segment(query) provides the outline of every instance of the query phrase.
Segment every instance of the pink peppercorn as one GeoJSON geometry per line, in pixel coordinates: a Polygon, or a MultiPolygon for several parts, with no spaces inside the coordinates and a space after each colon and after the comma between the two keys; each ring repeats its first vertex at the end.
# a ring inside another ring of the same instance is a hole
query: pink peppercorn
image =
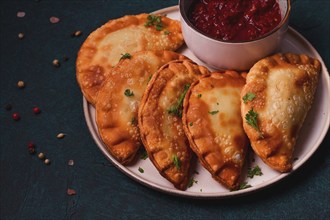
{"type": "Polygon", "coordinates": [[[31,142],[29,142],[28,145],[28,150],[30,154],[34,154],[35,152],[35,145],[31,142]]]}
{"type": "Polygon", "coordinates": [[[20,115],[19,114],[15,112],[15,113],[12,114],[12,118],[16,121],[20,120],[20,115]]]}
{"type": "Polygon", "coordinates": [[[33,110],[34,113],[37,114],[41,113],[41,111],[39,107],[34,107],[33,110]]]}

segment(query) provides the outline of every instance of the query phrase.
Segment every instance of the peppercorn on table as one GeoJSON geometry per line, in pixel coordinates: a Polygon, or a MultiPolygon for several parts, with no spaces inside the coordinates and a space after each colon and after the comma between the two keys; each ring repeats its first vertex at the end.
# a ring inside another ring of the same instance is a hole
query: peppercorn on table
{"type": "MultiPolygon", "coordinates": [[[[158,0],[87,1],[68,1],[21,0],[17,1],[0,1],[0,54],[1,93],[0,98],[0,219],[174,219],[304,219],[326,219],[330,214],[330,182],[329,131],[312,156],[296,170],[283,178],[257,190],[242,194],[233,192],[236,196],[198,197],[183,193],[174,193],[145,184],[146,180],[142,179],[138,180],[125,172],[102,153],[90,132],[90,124],[86,123],[83,106],[81,91],[76,80],[76,60],[79,49],[90,33],[111,19],[142,13],[148,13],[179,4],[177,0],[162,1],[158,0]]],[[[330,66],[330,16],[328,12],[330,8],[330,2],[326,0],[316,1],[306,0],[302,1],[292,0],[289,24],[291,29],[302,35],[317,51],[325,64],[325,68],[330,66]]],[[[254,169],[248,175],[257,180],[264,170],[254,169]]],[[[329,118],[329,109],[320,115],[313,115],[310,119],[329,118]]],[[[137,171],[144,175],[148,175],[142,166],[137,171]]],[[[194,179],[187,185],[202,183],[194,179]]]]}

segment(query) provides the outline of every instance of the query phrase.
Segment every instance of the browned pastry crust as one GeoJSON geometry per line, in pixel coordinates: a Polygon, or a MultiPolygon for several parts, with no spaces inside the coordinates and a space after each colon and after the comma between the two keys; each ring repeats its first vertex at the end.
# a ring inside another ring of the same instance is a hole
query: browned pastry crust
{"type": "Polygon", "coordinates": [[[169,61],[181,59],[187,59],[186,57],[177,53],[170,51],[142,51],[134,53],[130,59],[123,59],[113,68],[103,86],[100,90],[98,94],[95,107],[96,109],[96,121],[100,136],[109,151],[113,157],[123,164],[127,164],[132,161],[141,145],[139,130],[137,122],[138,109],[141,98],[150,78],[158,69],[169,61]]]}
{"type": "Polygon", "coordinates": [[[97,93],[113,67],[119,62],[123,54],[146,50],[169,50],[173,51],[179,48],[183,43],[183,38],[181,30],[180,22],[161,15],[162,29],[157,31],[155,25],[147,26],[145,25],[148,21],[149,14],[140,14],[138,15],[128,15],[117,19],[111,20],[90,34],[81,47],[76,62],[76,75],[78,83],[86,99],[94,106],[97,95],[97,93]]]}
{"type": "Polygon", "coordinates": [[[189,182],[192,156],[188,141],[183,130],[180,112],[183,108],[178,103],[182,100],[189,85],[197,79],[198,75],[208,73],[207,69],[190,61],[173,61],[164,66],[153,76],[144,93],[139,110],[139,123],[141,138],[150,159],[161,175],[171,182],[177,188],[181,190],[185,190],[189,182]]]}
{"type": "Polygon", "coordinates": [[[242,88],[245,84],[245,79],[238,73],[234,71],[227,71],[223,73],[215,72],[202,77],[192,85],[185,98],[184,103],[183,126],[190,143],[191,148],[197,155],[201,163],[211,174],[214,179],[231,189],[236,188],[239,184],[239,180],[244,162],[248,144],[248,140],[243,129],[240,111],[240,93],[242,88]]]}
{"type": "Polygon", "coordinates": [[[242,99],[248,93],[255,93],[255,99],[241,104],[241,112],[244,123],[243,124],[245,130],[251,142],[252,148],[261,159],[272,168],[280,172],[289,172],[292,168],[292,157],[299,131],[312,104],[317,86],[319,76],[321,69],[321,63],[316,59],[311,58],[304,54],[298,55],[290,53],[285,54],[276,54],[261,60],[252,67],[247,76],[247,83],[244,87],[241,94],[242,99]],[[247,123],[246,116],[252,109],[257,115],[257,129],[247,123]]]}

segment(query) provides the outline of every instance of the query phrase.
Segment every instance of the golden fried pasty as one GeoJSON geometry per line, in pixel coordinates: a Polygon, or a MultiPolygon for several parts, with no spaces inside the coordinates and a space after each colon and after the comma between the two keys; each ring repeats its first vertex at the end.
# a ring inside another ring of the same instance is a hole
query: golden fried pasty
{"type": "Polygon", "coordinates": [[[246,80],[238,73],[234,71],[227,71],[223,73],[215,72],[202,77],[192,85],[186,96],[184,101],[183,124],[184,130],[189,140],[191,149],[196,153],[201,163],[211,174],[214,179],[231,189],[235,189],[238,185],[247,150],[248,143],[248,139],[243,129],[240,108],[240,94],[246,80]]]}
{"type": "Polygon", "coordinates": [[[321,65],[317,59],[313,59],[305,55],[288,54],[277,54],[263,59],[259,61],[252,67],[247,76],[247,82],[242,91],[241,96],[242,100],[241,111],[244,129],[250,140],[252,148],[259,157],[267,164],[274,169],[281,172],[289,172],[292,168],[292,157],[299,131],[312,104],[318,81],[321,65]]]}
{"type": "Polygon", "coordinates": [[[109,74],[110,70],[118,63],[120,59],[128,56],[132,53],[145,50],[169,50],[173,51],[179,48],[183,43],[183,38],[179,21],[173,20],[168,17],[145,14],[131,15],[122,17],[117,19],[111,20],[90,34],[81,47],[77,57],[76,68],[76,74],[78,83],[86,99],[93,105],[95,105],[95,100],[98,92],[102,84],[109,74]]]}
{"type": "Polygon", "coordinates": [[[209,73],[205,67],[199,66],[190,61],[173,61],[162,67],[152,78],[143,96],[139,110],[139,123],[141,138],[149,157],[161,175],[171,182],[177,189],[184,190],[189,182],[192,153],[189,147],[188,141],[184,133],[181,120],[183,99],[191,83],[195,81],[200,74],[209,73]]]}
{"type": "Polygon", "coordinates": [[[126,164],[132,161],[141,144],[137,120],[138,109],[141,98],[144,91],[152,74],[156,73],[159,68],[170,61],[180,59],[188,59],[184,56],[170,51],[142,51],[133,54],[129,59],[122,59],[111,71],[103,86],[100,90],[96,100],[96,121],[100,135],[103,141],[112,155],[122,164],[126,164]]]}

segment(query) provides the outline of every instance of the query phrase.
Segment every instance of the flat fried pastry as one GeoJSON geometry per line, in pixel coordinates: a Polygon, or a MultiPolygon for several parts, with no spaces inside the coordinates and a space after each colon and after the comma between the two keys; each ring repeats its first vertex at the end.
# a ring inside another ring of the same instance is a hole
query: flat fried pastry
{"type": "Polygon", "coordinates": [[[177,188],[181,190],[185,190],[189,182],[191,167],[191,163],[192,153],[189,147],[188,141],[183,131],[181,118],[182,114],[182,104],[185,94],[189,87],[197,78],[201,74],[209,73],[205,67],[199,66],[190,61],[173,61],[161,68],[152,78],[143,96],[139,110],[139,123],[141,138],[149,157],[161,175],[171,182],[177,188]]]}
{"type": "Polygon", "coordinates": [[[142,51],[133,54],[129,59],[122,59],[112,70],[102,88],[100,89],[95,107],[96,109],[96,121],[100,135],[110,153],[122,164],[128,164],[133,160],[141,144],[137,120],[138,109],[141,98],[151,76],[163,65],[170,61],[180,59],[188,59],[184,56],[170,51],[142,51]]]}
{"type": "Polygon", "coordinates": [[[250,140],[252,148],[259,157],[267,164],[274,169],[280,172],[289,172],[292,168],[292,156],[298,135],[307,114],[312,104],[317,86],[321,65],[317,59],[313,59],[305,55],[288,54],[277,54],[261,60],[252,67],[247,76],[247,82],[242,91],[241,95],[242,99],[241,112],[244,123],[244,128],[250,140]]]}
{"type": "Polygon", "coordinates": [[[240,94],[246,80],[238,73],[234,71],[227,71],[223,73],[215,72],[202,77],[192,85],[185,98],[184,103],[183,122],[184,130],[189,140],[192,149],[198,157],[201,163],[211,174],[214,179],[231,189],[235,189],[238,186],[239,180],[244,162],[248,144],[248,140],[243,129],[240,111],[240,94]]]}
{"type": "Polygon", "coordinates": [[[81,47],[77,57],[76,68],[77,80],[86,99],[93,105],[95,105],[95,100],[98,92],[102,84],[107,77],[113,66],[117,64],[121,58],[138,51],[149,50],[169,50],[173,51],[179,48],[183,43],[183,39],[179,22],[166,17],[146,14],[141,14],[137,15],[131,15],[122,17],[117,19],[111,20],[90,34],[81,47]]]}

